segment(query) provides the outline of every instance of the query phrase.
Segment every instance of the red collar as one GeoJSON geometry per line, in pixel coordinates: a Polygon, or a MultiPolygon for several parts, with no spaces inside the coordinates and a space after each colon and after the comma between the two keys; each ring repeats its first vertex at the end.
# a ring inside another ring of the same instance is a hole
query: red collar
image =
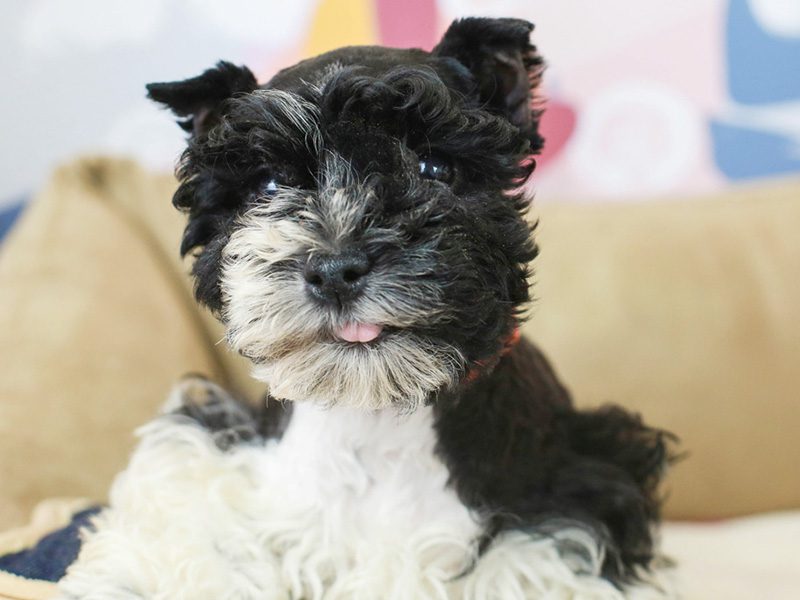
{"type": "Polygon", "coordinates": [[[502,357],[510,353],[519,342],[521,338],[520,328],[517,324],[506,338],[500,352],[494,357],[488,360],[476,361],[474,366],[469,369],[465,377],[465,381],[470,383],[475,381],[487,367],[496,365],[502,357]]]}

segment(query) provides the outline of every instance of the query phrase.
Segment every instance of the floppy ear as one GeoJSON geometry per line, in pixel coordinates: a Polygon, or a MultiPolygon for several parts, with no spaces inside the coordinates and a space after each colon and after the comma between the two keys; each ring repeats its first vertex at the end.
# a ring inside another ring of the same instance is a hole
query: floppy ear
{"type": "Polygon", "coordinates": [[[434,55],[453,58],[468,68],[476,80],[481,101],[493,112],[504,116],[530,138],[532,151],[537,152],[542,148],[543,140],[537,131],[542,110],[535,103],[535,95],[544,67],[544,62],[529,39],[534,24],[518,19],[465,18],[453,22],[438,45],[432,51],[434,55]]]}
{"type": "Polygon", "coordinates": [[[219,120],[221,102],[239,93],[254,91],[258,85],[253,74],[247,67],[234,65],[228,62],[220,61],[215,68],[209,69],[200,75],[183,81],[160,83],[151,83],[146,86],[149,98],[166,106],[183,119],[178,121],[180,127],[196,136],[204,134],[219,120]]]}

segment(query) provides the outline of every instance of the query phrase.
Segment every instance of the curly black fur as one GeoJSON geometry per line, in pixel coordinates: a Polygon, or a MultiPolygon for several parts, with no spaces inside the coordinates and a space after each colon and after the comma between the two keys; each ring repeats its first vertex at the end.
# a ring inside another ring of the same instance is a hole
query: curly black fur
{"type": "Polygon", "coordinates": [[[636,578],[638,568],[646,569],[654,557],[652,528],[659,516],[659,501],[656,488],[671,457],[669,444],[674,438],[665,432],[645,426],[639,418],[614,405],[588,411],[575,411],[570,396],[542,354],[531,344],[524,340],[500,361],[496,369],[456,394],[441,396],[435,407],[437,415],[438,451],[450,468],[452,483],[465,503],[491,518],[487,539],[506,529],[533,528],[544,521],[564,519],[585,526],[607,546],[603,574],[614,582],[636,578]]]}

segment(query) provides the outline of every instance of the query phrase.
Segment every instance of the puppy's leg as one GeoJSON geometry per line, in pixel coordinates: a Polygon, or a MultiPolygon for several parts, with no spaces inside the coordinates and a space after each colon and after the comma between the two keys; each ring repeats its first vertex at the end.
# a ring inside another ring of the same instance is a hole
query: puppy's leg
{"type": "Polygon", "coordinates": [[[258,489],[250,468],[251,463],[242,458],[242,454],[259,457],[269,450],[257,442],[263,438],[255,411],[209,381],[194,376],[179,382],[165,405],[163,414],[138,430],[140,441],[125,471],[118,475],[110,492],[110,506],[92,519],[91,526],[85,533],[80,555],[59,584],[62,600],[198,600],[204,598],[219,600],[286,600],[279,590],[275,556],[255,538],[252,529],[253,508],[259,506],[258,489]]]}
{"type": "Polygon", "coordinates": [[[606,532],[606,559],[602,574],[614,580],[630,581],[650,570],[665,566],[654,538],[654,529],[659,522],[660,504],[658,486],[668,466],[677,459],[674,449],[676,438],[667,432],[645,425],[640,417],[617,406],[610,405],[591,410],[569,411],[561,415],[560,421],[570,451],[562,457],[562,463],[553,480],[553,494],[566,506],[572,507],[580,518],[593,524],[596,530],[606,532]]]}
{"type": "Polygon", "coordinates": [[[255,409],[236,398],[220,386],[199,375],[188,375],[176,384],[162,410],[165,414],[181,415],[189,418],[207,430],[220,450],[228,450],[239,443],[252,441],[261,437],[259,420],[255,409]]]}

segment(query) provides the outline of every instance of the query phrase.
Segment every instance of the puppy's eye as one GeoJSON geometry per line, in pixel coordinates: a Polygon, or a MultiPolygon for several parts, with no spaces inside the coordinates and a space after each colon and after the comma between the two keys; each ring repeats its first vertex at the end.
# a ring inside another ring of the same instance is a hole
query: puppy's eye
{"type": "Polygon", "coordinates": [[[278,192],[280,183],[276,177],[270,177],[265,181],[263,182],[259,189],[259,195],[265,196],[269,196],[273,195],[278,192]]]}
{"type": "Polygon", "coordinates": [[[447,183],[451,183],[453,176],[453,168],[451,162],[440,155],[432,154],[419,157],[419,173],[424,178],[447,183]]]}

